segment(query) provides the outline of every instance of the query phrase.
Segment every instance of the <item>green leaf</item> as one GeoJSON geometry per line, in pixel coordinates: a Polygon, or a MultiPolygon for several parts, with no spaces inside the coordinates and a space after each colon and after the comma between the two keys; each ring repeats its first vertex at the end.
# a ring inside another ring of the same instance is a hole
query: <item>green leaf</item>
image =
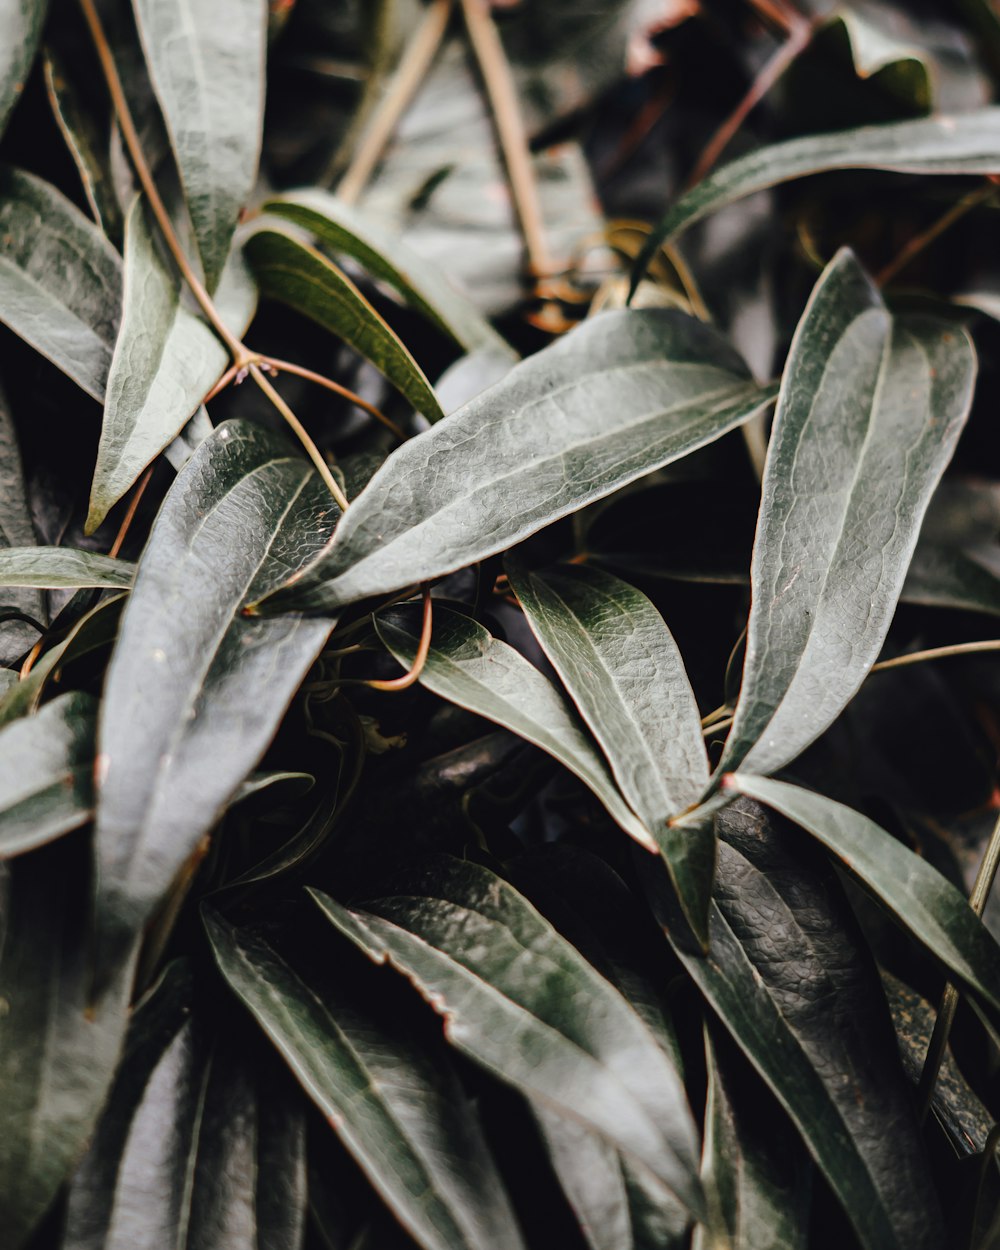
{"type": "Polygon", "coordinates": [[[716,330],[671,309],[600,314],[517,366],[503,379],[435,426],[396,449],[353,504],[332,547],[277,602],[318,609],[394,591],[456,570],[509,547],[547,525],[718,438],[767,406],[774,392],[753,383],[743,362],[716,330]]]}
{"type": "Polygon", "coordinates": [[[720,841],[709,953],[691,952],[682,918],[656,860],[645,861],[645,875],[655,911],[683,965],[718,1017],[786,1110],[851,1221],[864,1250],[936,1250],[943,1242],[940,1214],[907,1084],[901,1069],[876,970],[829,868],[819,859],[815,865],[803,856],[801,839],[783,837],[763,811],[746,803],[728,808],[717,819],[720,841]]]}
{"type": "Polygon", "coordinates": [[[69,588],[94,587],[109,589],[129,589],[135,574],[135,565],[128,561],[87,550],[61,547],[0,547],[0,587],[69,588]]]}
{"type": "Polygon", "coordinates": [[[975,549],[965,551],[951,547],[935,545],[921,541],[917,546],[909,566],[900,598],[906,602],[979,612],[1000,617],[1000,569],[995,572],[975,549]]]}
{"type": "Polygon", "coordinates": [[[309,465],[284,439],[243,421],[224,423],[198,448],[167,494],[141,560],[109,668],[100,717],[96,846],[100,877],[96,919],[99,975],[107,974],[122,939],[141,927],[267,746],[291,698],[326,639],[331,622],[290,617],[251,620],[241,613],[245,598],[265,592],[326,541],[337,510],[309,465]]]}
{"type": "Polygon", "coordinates": [[[951,116],[946,115],[797,138],[758,149],[717,169],[679,199],[652,230],[633,268],[633,292],[658,248],[702,217],[742,198],[784,182],[812,174],[845,169],[874,169],[913,174],[991,174],[1000,172],[1000,108],[989,107],[951,116]]]}
{"type": "MultiPolygon", "coordinates": [[[[146,467],[177,436],[229,364],[229,352],[209,326],[184,305],[182,284],[176,272],[161,259],[141,198],[135,198],[125,225],[124,301],[122,322],[108,379],[105,409],[85,532],[93,533],[146,467]]],[[[225,323],[239,336],[247,326],[256,307],[256,290],[238,249],[231,254],[214,300],[225,323]]]]}
{"type": "Polygon", "coordinates": [[[409,304],[421,311],[469,353],[483,348],[516,359],[514,351],[481,314],[475,304],[453,286],[437,266],[427,262],[365,214],[332,195],[317,188],[303,188],[266,202],[263,209],[307,229],[333,249],[353,257],[372,274],[393,286],[409,304]]]}
{"type": "Polygon", "coordinates": [[[514,1216],[479,1126],[449,1067],[436,1055],[434,1062],[401,1034],[360,1016],[336,991],[314,991],[262,938],[232,927],[214,912],[205,911],[204,918],[217,963],[231,989],[252,1014],[397,1218],[424,1250],[521,1250],[523,1245],[514,1216]]]}
{"type": "Polygon", "coordinates": [[[91,1134],[113,1074],[125,1030],[133,959],[123,960],[120,972],[97,1006],[90,1005],[91,971],[88,959],[87,847],[74,838],[17,859],[10,868],[9,907],[5,898],[4,940],[0,957],[0,1083],[0,1225],[4,1230],[5,1246],[18,1250],[48,1209],[91,1134]]]}
{"type": "Polygon", "coordinates": [[[316,250],[289,234],[274,229],[260,229],[246,243],[246,252],[264,296],[284,303],[309,317],[344,341],[376,366],[412,405],[432,421],[438,420],[443,414],[428,380],[403,343],[345,274],[316,250]]]}
{"type": "Polygon", "coordinates": [[[12,110],[23,90],[39,45],[48,5],[46,0],[4,0],[0,7],[0,27],[3,31],[3,40],[0,44],[0,136],[2,134],[12,110]]]}
{"type": "Polygon", "coordinates": [[[310,891],[327,918],[377,963],[389,962],[401,971],[444,1019],[445,1034],[453,1046],[512,1086],[583,1123],[652,1171],[697,1218],[705,1212],[696,1170],[696,1133],[680,1079],[645,1023],[622,996],[506,882],[473,863],[435,856],[421,872],[412,874],[389,896],[366,902],[367,912],[349,911],[318,891],[310,891]]]}
{"type": "Polygon", "coordinates": [[[707,940],[707,912],[714,869],[715,832],[711,820],[677,831],[666,829],[668,819],[696,803],[708,780],[709,772],[699,711],[676,643],[655,607],[641,592],[615,577],[594,568],[567,566],[534,574],[510,568],[511,585],[538,640],[608,760],[621,793],[657,841],[692,927],[702,940],[707,940]]]}
{"type": "Polygon", "coordinates": [[[248,202],[256,180],[263,121],[267,4],[262,0],[216,0],[208,5],[182,0],[133,0],[138,29],[154,89],[161,107],[182,182],[209,290],[214,290],[225,265],[239,214],[248,202]]]}
{"type": "MultiPolygon", "coordinates": [[[[459,613],[437,606],[434,610],[433,633],[429,654],[419,681],[436,694],[503,726],[552,755],[590,788],[618,824],[649,851],[658,849],[651,833],[623,799],[605,763],[565,700],[551,682],[512,647],[492,637],[484,627],[459,613]]],[[[413,664],[419,637],[408,627],[411,619],[398,613],[380,613],[375,624],[382,641],[405,667],[413,664]]]]}
{"type": "MultiPolygon", "coordinates": [[[[32,546],[36,540],[29,510],[16,429],[2,387],[0,387],[0,567],[7,549],[32,546]]],[[[0,652],[0,663],[14,663],[35,641],[37,633],[27,624],[10,622],[5,626],[0,652]]],[[[32,588],[24,588],[14,593],[6,593],[0,597],[6,607],[19,610],[45,625],[48,618],[44,596],[32,588]]]]}
{"type": "Polygon", "coordinates": [[[121,302],[121,259],[101,231],[53,187],[33,175],[8,167],[0,167],[0,320],[53,363],[96,400],[102,401],[118,330],[121,302]]]}
{"type": "Polygon", "coordinates": [[[1000,946],[969,905],[965,896],[929,863],[862,814],[821,795],[785,783],[738,773],[730,776],[725,786],[754,798],[793,820],[830,850],[845,868],[888,909],[891,916],[948,967],[962,982],[1000,1011],[1000,946]]]}
{"type": "Polygon", "coordinates": [[[929,318],[890,318],[876,288],[850,252],[844,250],[830,263],[813,292],[790,348],[768,452],[751,572],[752,603],[741,692],[719,770],[776,771],[802,751],[832,723],[859,688],[884,642],[930,497],[954,449],[970,408],[976,365],[972,343],[961,329],[929,318]]]}
{"type": "Polygon", "coordinates": [[[21,854],[75,829],[90,819],[93,807],[93,769],[95,750],[96,700],[84,693],[69,693],[50,702],[35,716],[15,721],[0,731],[0,858],[21,854]]]}
{"type": "Polygon", "coordinates": [[[933,72],[936,68],[928,51],[889,33],[860,13],[845,8],[836,12],[823,24],[822,33],[837,41],[847,50],[857,76],[862,79],[877,78],[889,93],[913,105],[916,110],[926,113],[931,108],[934,91],[933,72]]]}

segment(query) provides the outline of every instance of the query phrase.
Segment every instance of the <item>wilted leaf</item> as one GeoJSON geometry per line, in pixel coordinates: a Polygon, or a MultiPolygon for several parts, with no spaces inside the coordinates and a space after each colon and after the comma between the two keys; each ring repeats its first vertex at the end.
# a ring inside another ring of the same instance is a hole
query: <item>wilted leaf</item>
{"type": "Polygon", "coordinates": [[[0,587],[68,588],[97,587],[109,589],[129,589],[135,574],[135,565],[128,561],[87,550],[61,547],[0,547],[0,587]]]}
{"type": "Polygon", "coordinates": [[[5,33],[0,47],[0,134],[2,134],[11,111],[22,93],[39,44],[47,10],[47,0],[4,0],[0,7],[0,28],[5,33]]]}

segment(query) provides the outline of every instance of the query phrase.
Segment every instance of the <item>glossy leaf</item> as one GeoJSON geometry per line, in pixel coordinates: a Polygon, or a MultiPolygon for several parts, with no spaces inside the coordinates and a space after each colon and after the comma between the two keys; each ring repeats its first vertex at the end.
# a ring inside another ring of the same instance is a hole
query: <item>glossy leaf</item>
{"type": "MultiPolygon", "coordinates": [[[[229,364],[229,352],[212,329],[186,306],[180,279],[160,256],[141,199],[135,199],[125,225],[124,300],[122,322],[108,379],[106,401],[86,528],[92,534],[149,463],[174,440],[229,364]]],[[[256,290],[238,250],[231,255],[214,300],[222,318],[235,334],[242,334],[256,306],[256,290]]]]}
{"type": "Polygon", "coordinates": [[[309,465],[285,439],[240,421],[223,424],[198,448],[169,491],[141,560],[108,672],[99,728],[99,772],[96,844],[100,875],[97,915],[99,973],[108,973],[120,942],[140,928],[267,746],[295,690],[325,641],[331,622],[288,617],[252,620],[241,614],[244,600],[267,590],[326,540],[337,510],[309,465]]]}
{"type": "Polygon", "coordinates": [[[710,820],[676,832],[666,822],[697,802],[710,776],[699,711],[677,646],[656,608],[640,591],[613,576],[590,567],[565,566],[557,570],[531,573],[510,569],[511,584],[535,635],[607,758],[621,793],[654,837],[666,861],[692,927],[704,939],[714,865],[715,833],[710,820]]]}
{"type": "Polygon", "coordinates": [[[332,547],[279,598],[278,603],[319,609],[393,591],[456,570],[509,547],[556,520],[718,438],[764,408],[773,393],[754,384],[741,360],[716,331],[674,310],[608,313],[595,317],[516,367],[503,379],[444,420],[396,450],[354,503],[332,547]]]}
{"type": "Polygon", "coordinates": [[[135,574],[135,565],[122,559],[109,557],[93,551],[61,547],[0,547],[0,587],[68,588],[97,587],[107,589],[129,589],[135,574]]]}
{"type": "Polygon", "coordinates": [[[696,1135],[680,1079],[650,1031],[626,1000],[507,883],[473,863],[436,857],[390,895],[366,903],[366,912],[349,911],[315,890],[312,895],[328,919],[379,964],[388,962],[402,971],[444,1020],[445,1034],[454,1047],[518,1089],[583,1123],[652,1171],[697,1218],[705,1211],[696,1172],[696,1135]]]}
{"type": "Polygon", "coordinates": [[[0,7],[0,26],[5,34],[0,45],[0,135],[4,129],[11,111],[22,93],[39,45],[48,5],[46,0],[4,0],[0,7]]]}
{"type": "Polygon", "coordinates": [[[285,303],[312,319],[343,340],[376,366],[412,405],[434,422],[442,416],[439,404],[425,375],[402,342],[345,274],[317,251],[288,233],[263,228],[248,239],[246,253],[264,296],[285,303]]]}
{"type": "MultiPolygon", "coordinates": [[[[513,648],[491,636],[479,623],[446,608],[435,607],[431,648],[419,681],[431,691],[512,731],[553,756],[589,787],[620,826],[648,850],[658,849],[651,833],[623,799],[603,759],[565,701],[550,681],[513,648]]],[[[409,668],[415,656],[418,637],[412,630],[412,619],[401,615],[384,613],[375,618],[379,636],[400,662],[409,668]]]]}
{"type": "MultiPolygon", "coordinates": [[[[4,393],[0,387],[0,567],[8,549],[32,546],[36,540],[30,514],[16,429],[4,393]]],[[[0,645],[0,663],[14,663],[36,640],[38,633],[25,623],[6,623],[0,645]]],[[[29,587],[0,595],[0,601],[6,607],[22,612],[43,624],[48,620],[44,598],[37,590],[29,587]]]]}
{"type": "Polygon", "coordinates": [[[48,703],[37,715],[11,723],[0,732],[0,858],[21,854],[84,824],[92,816],[96,704],[91,696],[72,692],[48,703]]]}
{"type": "Polygon", "coordinates": [[[31,174],[7,166],[0,169],[0,319],[98,401],[102,401],[117,334],[121,307],[121,259],[100,230],[52,186],[31,174]]]}
{"type": "Polygon", "coordinates": [[[0,1136],[0,1219],[7,1248],[19,1250],[52,1202],[90,1136],[112,1078],[126,1026],[132,961],[129,957],[98,1005],[90,1005],[91,971],[88,961],[85,847],[75,841],[59,843],[19,859],[10,867],[9,902],[5,899],[4,940],[0,956],[0,997],[5,1005],[0,1017],[0,1115],[5,1128],[0,1136]]]}
{"type": "Polygon", "coordinates": [[[437,266],[427,262],[365,214],[329,193],[316,188],[303,188],[264,203],[264,211],[286,219],[310,231],[331,248],[354,258],[372,274],[393,286],[407,302],[421,311],[469,353],[483,348],[516,360],[516,354],[481,314],[475,304],[450,283],[437,266]]]}
{"type": "Polygon", "coordinates": [[[752,603],[741,692],[719,770],[775,771],[797,755],[828,727],[854,695],[882,647],[931,495],[952,454],[971,405],[976,366],[973,346],[961,329],[927,318],[890,318],[878,292],[851,253],[844,250],[829,265],[814,290],[790,349],[768,452],[751,573],[752,603]]]}
{"type": "Polygon", "coordinates": [[[520,1250],[523,1244],[511,1208],[473,1114],[449,1069],[438,1059],[433,1063],[411,1042],[361,1016],[337,996],[316,993],[263,939],[232,927],[214,912],[204,914],[216,961],[231,989],[250,1011],[400,1222],[424,1250],[520,1250]]]}
{"type": "Polygon", "coordinates": [[[945,964],[957,977],[1000,1011],[1000,946],[973,911],[964,895],[929,863],[862,814],[820,795],[786,783],[739,773],[728,778],[727,787],[758,800],[799,824],[836,856],[843,866],[888,909],[892,917],[945,964]]]}
{"type": "Polygon", "coordinates": [[[653,229],[633,269],[633,290],[659,247],[704,216],[759,191],[807,175],[841,169],[874,169],[913,174],[991,174],[1000,172],[1000,108],[990,107],[950,116],[946,115],[797,138],[758,149],[717,169],[679,199],[653,229]]]}
{"type": "Polygon", "coordinates": [[[802,856],[800,841],[781,837],[760,808],[728,808],[718,819],[720,838],[715,896],[710,919],[711,944],[708,954],[693,953],[684,935],[684,922],[662,878],[656,883],[657,861],[647,861],[645,875],[657,915],[685,968],[735,1041],[783,1105],[840,1202],[865,1250],[932,1250],[942,1243],[941,1217],[875,968],[832,877],[802,856]]]}
{"type": "Polygon", "coordinates": [[[223,271],[240,211],[247,204],[256,180],[263,120],[267,4],[262,0],[217,0],[207,5],[181,0],[133,0],[137,24],[153,86],[161,107],[182,182],[209,289],[214,290],[223,271]]]}

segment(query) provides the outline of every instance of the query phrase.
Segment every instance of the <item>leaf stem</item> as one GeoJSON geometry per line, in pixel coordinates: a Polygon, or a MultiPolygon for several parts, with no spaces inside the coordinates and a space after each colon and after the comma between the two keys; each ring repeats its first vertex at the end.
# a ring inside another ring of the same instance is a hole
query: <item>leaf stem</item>
{"type": "Polygon", "coordinates": [[[114,558],[118,556],[131,525],[140,502],[152,476],[153,468],[152,463],[145,471],[134,491],[126,512],[114,541],[109,551],[109,557],[114,558]]]}
{"type": "Polygon", "coordinates": [[[912,664],[963,655],[992,652],[1000,650],[1000,640],[985,640],[958,644],[910,653],[879,662],[873,665],[870,672],[882,671],[912,664]]]}
{"type": "Polygon", "coordinates": [[[998,190],[994,181],[989,177],[983,185],[976,188],[954,204],[927,229],[911,238],[895,257],[876,275],[876,283],[880,286],[886,285],[908,266],[911,261],[949,228],[977,206],[991,198],[998,190]]]}
{"type": "Polygon", "coordinates": [[[407,436],[400,426],[355,392],[327,377],[302,366],[269,356],[262,356],[259,363],[270,366],[274,371],[289,373],[321,386],[341,396],[368,413],[389,429],[401,441],[405,441],[407,436]]]}
{"type": "Polygon", "coordinates": [[[364,683],[370,688],[385,692],[401,692],[417,682],[425,666],[429,654],[432,636],[433,611],[430,584],[425,582],[422,587],[423,601],[423,612],[421,636],[412,666],[408,672],[399,678],[387,680],[370,680],[364,683]]]}

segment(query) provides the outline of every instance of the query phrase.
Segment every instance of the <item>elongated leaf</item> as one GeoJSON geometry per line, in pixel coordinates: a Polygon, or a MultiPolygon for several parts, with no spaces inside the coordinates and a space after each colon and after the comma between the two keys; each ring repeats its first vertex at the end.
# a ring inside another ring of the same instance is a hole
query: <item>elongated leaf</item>
{"type": "Polygon", "coordinates": [[[70,588],[95,587],[110,589],[129,589],[135,574],[135,566],[131,562],[80,549],[57,547],[0,547],[0,587],[70,588]]]}
{"type": "Polygon", "coordinates": [[[773,772],[795,757],[830,725],[856,692],[883,644],[931,494],[952,454],[970,407],[976,366],[973,348],[963,330],[925,318],[890,319],[878,292],[851,253],[844,250],[830,264],[814,290],[791,346],[769,447],[751,572],[752,600],[742,686],[734,722],[718,769],[773,772]]]}
{"type": "Polygon", "coordinates": [[[2,134],[11,111],[22,93],[39,44],[47,10],[47,0],[4,0],[0,7],[0,26],[5,34],[0,45],[0,134],[2,134]]]}
{"type": "Polygon", "coordinates": [[[437,1058],[433,1063],[410,1042],[359,1016],[348,1004],[325,989],[320,997],[263,939],[232,927],[211,911],[204,915],[216,962],[234,993],[251,1012],[378,1191],[424,1250],[520,1250],[522,1243],[515,1218],[478,1125],[449,1068],[437,1058]]]}
{"type": "Polygon", "coordinates": [[[828,848],[857,880],[887,907],[892,917],[932,952],[964,983],[1000,1010],[1000,946],[957,889],[930,864],[862,814],[832,800],[789,784],[739,773],[727,779],[727,787],[754,798],[795,821],[828,848]]]}
{"type": "MultiPolygon", "coordinates": [[[[29,510],[16,429],[2,387],[0,387],[0,562],[4,557],[5,549],[32,546],[36,540],[29,510]]],[[[0,664],[12,664],[35,642],[36,633],[28,624],[8,622],[3,629],[0,645],[0,664]]],[[[0,596],[4,605],[29,615],[41,624],[46,624],[47,615],[44,597],[34,588],[24,588],[12,593],[8,592],[0,596]]]]}
{"type": "Polygon", "coordinates": [[[316,474],[284,439],[240,421],[223,424],[198,448],[169,491],[139,566],[108,673],[99,729],[99,773],[96,845],[100,874],[97,920],[99,973],[107,974],[121,939],[140,927],[266,747],[288,703],[329,633],[330,622],[289,617],[250,621],[240,610],[245,599],[274,585],[326,539],[337,512],[316,474]]]}
{"type": "Polygon", "coordinates": [[[942,1243],[941,1218],[876,971],[832,876],[803,858],[799,841],[782,838],[760,807],[729,807],[718,819],[720,838],[715,896],[710,919],[711,946],[707,955],[693,954],[684,936],[684,922],[653,859],[643,865],[654,907],[679,958],[724,1025],[783,1105],[840,1202],[866,1250],[934,1249],[942,1243]]]}
{"type": "MultiPolygon", "coordinates": [[[[135,199],[125,225],[124,313],[107,384],[107,396],[86,529],[91,534],[155,456],[169,446],[229,364],[229,352],[211,328],[182,303],[182,286],[176,273],[160,258],[141,199],[135,199]]],[[[238,251],[230,257],[214,301],[225,323],[238,336],[244,331],[256,306],[256,290],[238,251]]]]}
{"type": "Polygon", "coordinates": [[[407,349],[347,276],[317,251],[288,234],[264,228],[254,234],[246,244],[246,252],[264,296],[283,302],[311,318],[338,336],[374,364],[415,408],[434,422],[443,415],[430,383],[407,349]]]}
{"type": "Polygon", "coordinates": [[[389,283],[413,306],[419,309],[467,351],[490,350],[516,359],[516,354],[481,314],[475,304],[455,288],[435,265],[430,264],[364,214],[332,195],[317,188],[303,188],[264,203],[264,211],[280,216],[307,229],[332,248],[353,257],[375,276],[389,283]]]}
{"type": "Polygon", "coordinates": [[[702,217],[751,194],[806,175],[841,169],[875,169],[914,174],[988,174],[1000,172],[1000,108],[990,107],[954,115],[864,127],[835,133],[806,136],[762,148],[721,167],[680,198],[653,229],[633,269],[633,291],[659,247],[702,217]]]}
{"type": "Polygon", "coordinates": [[[74,839],[18,859],[11,867],[0,964],[0,997],[5,1005],[0,1017],[0,1114],[4,1127],[0,1137],[0,1218],[5,1246],[18,1250],[49,1207],[89,1137],[110,1083],[126,1026],[132,959],[124,959],[121,973],[95,1008],[89,1006],[88,915],[86,848],[74,839]]]}
{"type": "Polygon", "coordinates": [[[0,858],[21,854],[76,828],[91,818],[93,803],[92,777],[95,748],[96,703],[88,694],[70,693],[48,703],[37,716],[13,722],[0,733],[0,858]]]}
{"type": "Polygon", "coordinates": [[[197,239],[209,290],[214,290],[224,267],[240,211],[248,201],[255,182],[262,134],[267,6],[264,0],[215,0],[208,5],[185,0],[132,0],[138,27],[153,86],[163,113],[197,239]]]}
{"type": "MultiPolygon", "coordinates": [[[[584,782],[604,805],[618,824],[649,851],[658,849],[652,835],[622,797],[604,761],[558,691],[550,681],[513,648],[491,636],[486,629],[473,620],[439,606],[434,611],[434,624],[430,652],[420,677],[421,683],[438,695],[504,726],[549,753],[584,782]]],[[[376,619],[378,634],[400,662],[409,667],[416,653],[417,639],[405,615],[383,613],[376,619]]]]}
{"type": "Polygon", "coordinates": [[[1000,572],[992,570],[975,550],[965,550],[919,542],[909,566],[901,597],[905,602],[975,611],[1000,617],[1000,572]]]}
{"type": "Polygon", "coordinates": [[[742,361],[714,329],[671,309],[602,313],[511,370],[507,376],[440,423],[397,449],[354,503],[335,544],[277,601],[316,609],[394,590],[450,572],[503,550],[554,521],[723,435],[765,407],[773,393],[754,385],[742,361]]]}
{"type": "Polygon", "coordinates": [[[622,996],[509,885],[480,866],[437,856],[391,895],[366,904],[367,912],[351,912],[315,890],[312,895],[329,920],[378,963],[389,962],[400,969],[444,1019],[445,1033],[452,1045],[518,1089],[575,1118],[648,1167],[697,1218],[705,1212],[696,1172],[696,1135],[680,1079],[645,1024],[622,996]]]}
{"type": "Polygon", "coordinates": [[[511,583],[534,633],[606,756],[622,794],[657,841],[694,931],[704,940],[714,864],[715,833],[710,820],[678,832],[666,829],[668,819],[696,803],[710,776],[699,712],[676,644],[654,605],[639,591],[611,575],[592,568],[567,566],[539,573],[510,572],[511,583]]]}
{"type": "Polygon", "coordinates": [[[118,329],[121,301],[121,260],[100,230],[53,187],[33,175],[8,167],[0,167],[0,319],[95,399],[102,400],[118,329]]]}

